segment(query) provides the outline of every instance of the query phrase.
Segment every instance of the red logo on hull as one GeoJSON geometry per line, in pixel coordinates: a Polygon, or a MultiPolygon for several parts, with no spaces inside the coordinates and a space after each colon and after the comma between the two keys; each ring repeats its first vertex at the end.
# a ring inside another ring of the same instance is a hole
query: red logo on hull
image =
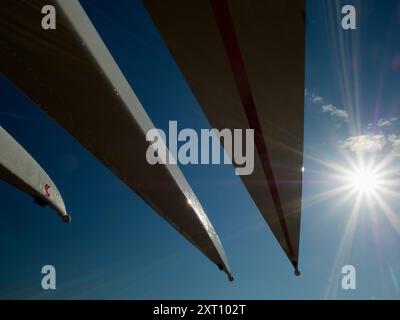
{"type": "Polygon", "coordinates": [[[50,194],[48,190],[50,189],[50,185],[46,184],[45,185],[45,192],[48,198],[49,196],[50,198],[50,194]]]}

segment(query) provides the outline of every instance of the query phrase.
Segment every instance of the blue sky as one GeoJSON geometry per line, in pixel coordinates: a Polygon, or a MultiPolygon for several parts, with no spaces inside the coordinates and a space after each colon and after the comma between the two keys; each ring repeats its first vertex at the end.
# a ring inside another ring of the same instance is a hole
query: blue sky
{"type": "MultiPolygon", "coordinates": [[[[400,297],[399,185],[391,180],[399,180],[400,130],[400,89],[400,0],[331,1],[309,0],[307,4],[307,40],[305,118],[305,168],[300,256],[301,278],[293,277],[293,269],[231,166],[181,166],[183,171],[218,233],[226,251],[236,282],[230,283],[220,271],[69,135],[4,78],[0,76],[0,124],[33,155],[52,178],[63,195],[67,208],[73,219],[70,225],[64,225],[53,211],[36,206],[29,197],[0,180],[1,221],[0,226],[0,298],[43,299],[316,299],[376,299],[400,297]],[[392,192],[377,190],[380,202],[365,194],[361,197],[359,209],[354,210],[357,197],[356,192],[339,192],[335,195],[325,195],[340,188],[347,176],[340,169],[352,171],[351,166],[359,158],[374,159],[376,167],[384,163],[383,171],[393,170],[382,178],[392,192]],[[357,30],[343,31],[340,24],[340,7],[353,3],[357,10],[357,30]],[[41,290],[41,267],[47,264],[55,265],[57,272],[57,288],[54,292],[41,290]],[[343,291],[340,286],[342,265],[353,264],[357,271],[357,290],[343,291]]],[[[82,4],[156,126],[166,130],[169,120],[177,120],[179,125],[199,130],[210,126],[140,1],[128,0],[113,2],[102,0],[83,0],[82,4]]]]}

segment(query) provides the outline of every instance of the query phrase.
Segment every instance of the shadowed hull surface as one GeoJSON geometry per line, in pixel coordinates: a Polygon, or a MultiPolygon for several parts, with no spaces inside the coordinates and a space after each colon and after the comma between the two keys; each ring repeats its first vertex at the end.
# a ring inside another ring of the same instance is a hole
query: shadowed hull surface
{"type": "Polygon", "coordinates": [[[256,149],[254,171],[250,176],[240,176],[248,191],[285,252],[296,269],[298,264],[300,229],[302,183],[304,114],[305,4],[303,0],[291,1],[247,1],[233,0],[191,1],[175,0],[171,1],[145,0],[144,4],[161,34],[166,44],[212,126],[220,130],[225,128],[236,129],[254,128],[256,149]]]}

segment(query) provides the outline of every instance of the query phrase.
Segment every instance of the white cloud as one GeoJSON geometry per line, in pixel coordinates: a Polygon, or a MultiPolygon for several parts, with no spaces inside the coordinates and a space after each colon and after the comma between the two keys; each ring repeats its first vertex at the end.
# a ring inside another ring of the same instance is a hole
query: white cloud
{"type": "Polygon", "coordinates": [[[377,135],[362,135],[349,137],[345,141],[340,143],[340,146],[352,152],[357,154],[372,153],[376,153],[384,150],[385,147],[386,152],[394,152],[392,153],[400,158],[400,135],[393,134],[386,136],[382,134],[377,135]]]}
{"type": "Polygon", "coordinates": [[[377,126],[380,128],[388,127],[392,126],[394,122],[398,120],[397,118],[393,117],[389,119],[387,119],[383,118],[379,120],[377,126]]]}
{"type": "Polygon", "coordinates": [[[312,98],[313,103],[323,103],[323,98],[319,96],[315,95],[313,95],[312,98]]]}
{"type": "Polygon", "coordinates": [[[310,94],[306,88],[305,90],[305,94],[314,104],[318,104],[321,105],[322,112],[325,113],[329,113],[329,115],[333,118],[342,120],[346,122],[348,122],[350,117],[347,111],[343,109],[341,109],[331,104],[326,104],[324,98],[314,93],[310,94]]]}
{"type": "Polygon", "coordinates": [[[327,104],[329,105],[323,105],[322,108],[322,112],[327,113],[329,113],[332,117],[341,119],[345,121],[347,121],[349,120],[349,116],[348,112],[342,109],[336,107],[331,104],[327,104]]]}
{"type": "Polygon", "coordinates": [[[342,147],[347,149],[352,152],[359,154],[366,153],[375,153],[382,150],[386,146],[387,141],[384,135],[361,135],[357,136],[353,136],[346,139],[341,145],[342,147]]]}
{"type": "Polygon", "coordinates": [[[322,104],[324,101],[322,97],[314,93],[309,93],[307,89],[305,89],[305,96],[310,99],[311,99],[312,102],[316,104],[322,104]]]}
{"type": "Polygon", "coordinates": [[[400,147],[400,136],[398,136],[394,134],[393,134],[388,137],[388,139],[389,141],[393,147],[400,147]]]}

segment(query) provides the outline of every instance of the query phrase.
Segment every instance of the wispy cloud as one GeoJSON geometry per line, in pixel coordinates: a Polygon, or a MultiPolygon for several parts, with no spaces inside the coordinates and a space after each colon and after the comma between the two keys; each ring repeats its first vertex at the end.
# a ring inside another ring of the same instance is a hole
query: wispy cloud
{"type": "Polygon", "coordinates": [[[313,103],[323,103],[324,101],[322,97],[316,95],[312,95],[312,99],[313,103]]]}
{"type": "Polygon", "coordinates": [[[390,135],[388,139],[391,144],[395,147],[400,147],[400,136],[398,136],[394,134],[393,134],[391,135],[390,135]]]}
{"type": "Polygon", "coordinates": [[[314,93],[310,93],[306,87],[305,92],[305,94],[306,98],[310,99],[312,102],[316,104],[320,104],[324,103],[324,99],[320,96],[319,95],[314,93]]]}
{"type": "MultiPolygon", "coordinates": [[[[395,122],[400,121],[400,117],[390,117],[386,118],[382,117],[376,122],[367,124],[363,134],[351,136],[338,142],[340,147],[356,154],[360,154],[384,152],[394,152],[395,155],[400,157],[400,134],[395,131],[397,126],[395,122]]],[[[341,121],[336,121],[336,127],[337,129],[341,128],[343,122],[350,123],[351,117],[349,113],[343,108],[339,108],[332,104],[326,103],[324,98],[315,93],[311,93],[305,90],[306,98],[320,108],[322,113],[328,114],[332,119],[341,121]]],[[[400,68],[400,56],[398,56],[398,62],[400,68]]]]}
{"type": "Polygon", "coordinates": [[[328,105],[322,105],[322,112],[325,113],[329,113],[331,117],[339,119],[346,121],[349,121],[349,116],[348,112],[342,109],[338,108],[331,104],[326,104],[328,105]]]}
{"type": "Polygon", "coordinates": [[[340,143],[340,147],[347,149],[347,150],[356,154],[364,154],[368,153],[372,154],[380,152],[384,150],[384,149],[389,152],[393,152],[395,155],[400,157],[400,136],[393,134],[386,136],[382,134],[378,134],[376,135],[362,135],[349,137],[345,141],[340,143]]]}
{"type": "Polygon", "coordinates": [[[387,143],[387,141],[384,135],[361,135],[357,136],[353,136],[348,138],[343,142],[342,142],[340,146],[354,153],[358,154],[371,153],[375,153],[380,151],[384,148],[387,143]]]}
{"type": "Polygon", "coordinates": [[[328,113],[331,117],[332,119],[341,120],[347,122],[349,122],[350,117],[348,112],[346,110],[337,107],[332,104],[326,103],[324,98],[321,96],[315,93],[310,93],[306,88],[305,92],[306,98],[307,98],[313,103],[320,106],[321,108],[322,113],[328,113]]]}
{"type": "Polygon", "coordinates": [[[389,127],[393,125],[393,123],[397,121],[399,119],[395,117],[391,117],[393,118],[387,119],[383,118],[378,120],[377,126],[380,128],[389,127]]]}

